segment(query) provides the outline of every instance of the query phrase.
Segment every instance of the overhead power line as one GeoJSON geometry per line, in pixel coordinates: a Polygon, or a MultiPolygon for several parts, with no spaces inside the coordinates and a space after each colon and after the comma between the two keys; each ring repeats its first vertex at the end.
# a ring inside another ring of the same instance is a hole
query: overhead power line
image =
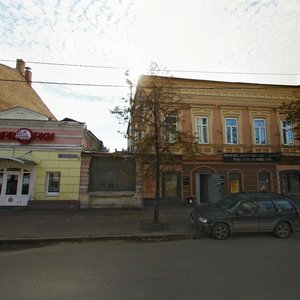
{"type": "MultiPolygon", "coordinates": [[[[236,75],[249,75],[272,76],[299,76],[300,74],[300,73],[285,73],[263,72],[242,72],[224,71],[202,70],[193,70],[171,69],[166,69],[167,72],[184,73],[190,73],[213,74],[236,75]]],[[[54,62],[46,62],[30,61],[26,61],[27,63],[34,64],[49,65],[56,66],[75,67],[88,68],[111,69],[126,71],[126,70],[130,70],[130,67],[110,66],[97,65],[75,64],[58,63],[54,62]]],[[[0,61],[11,62],[15,62],[15,60],[12,60],[0,59],[0,61]]]]}
{"type": "MultiPolygon", "coordinates": [[[[78,86],[97,87],[103,87],[120,88],[128,88],[128,85],[106,84],[99,84],[81,83],[75,83],[59,82],[41,81],[31,81],[31,83],[43,84],[56,85],[61,85],[78,86]]],[[[0,79],[0,81],[5,82],[10,82],[23,83],[27,83],[27,81],[23,80],[16,80],[4,79],[0,79]]]]}
{"type": "MultiPolygon", "coordinates": [[[[179,89],[200,90],[265,90],[272,89],[276,88],[281,89],[283,85],[273,85],[271,83],[269,88],[268,84],[261,84],[265,86],[258,86],[259,84],[254,84],[255,86],[249,87],[231,87],[223,86],[207,87],[199,86],[201,87],[189,86],[181,86],[177,85],[173,86],[162,86],[161,88],[166,89],[179,89]]],[[[31,83],[41,84],[56,85],[78,86],[95,87],[119,88],[130,88],[130,85],[110,84],[103,84],[81,83],[60,82],[42,81],[31,81],[31,83]]],[[[27,81],[25,80],[3,79],[0,79],[0,82],[4,82],[27,83],[27,81]]],[[[160,88],[159,86],[140,85],[140,88],[160,88]]],[[[294,88],[295,86],[284,85],[285,88],[294,88]]],[[[132,87],[137,87],[137,84],[132,84],[132,87]]]]}
{"type": "MultiPolygon", "coordinates": [[[[107,66],[93,65],[75,64],[58,63],[52,62],[42,62],[30,61],[26,61],[26,63],[35,64],[48,65],[59,66],[74,67],[91,68],[111,69],[126,70],[128,70],[128,68],[115,66],[107,66]]],[[[15,62],[15,60],[8,60],[0,59],[0,61],[13,62],[15,62]]]]}

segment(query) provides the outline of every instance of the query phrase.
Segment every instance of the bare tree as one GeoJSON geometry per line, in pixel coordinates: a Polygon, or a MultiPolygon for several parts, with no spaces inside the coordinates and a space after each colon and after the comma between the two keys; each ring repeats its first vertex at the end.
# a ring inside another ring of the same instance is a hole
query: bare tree
{"type": "Polygon", "coordinates": [[[155,180],[155,204],[153,220],[154,223],[159,223],[159,216],[161,181],[162,172],[168,169],[169,171],[173,164],[180,162],[181,154],[192,152],[194,139],[191,133],[183,132],[182,129],[184,111],[188,110],[189,106],[185,104],[179,90],[172,84],[172,77],[162,76],[163,71],[153,62],[150,69],[150,74],[140,78],[133,98],[129,100],[129,107],[117,107],[111,112],[129,123],[127,134],[129,142],[129,148],[135,155],[137,163],[142,164],[143,175],[144,179],[151,178],[155,180]]]}

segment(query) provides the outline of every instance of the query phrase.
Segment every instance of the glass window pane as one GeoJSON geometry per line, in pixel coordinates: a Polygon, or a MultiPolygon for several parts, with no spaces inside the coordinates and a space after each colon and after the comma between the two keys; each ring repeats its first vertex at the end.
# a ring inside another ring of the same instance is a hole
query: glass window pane
{"type": "Polygon", "coordinates": [[[207,128],[203,128],[203,143],[208,143],[208,133],[207,128]]]}
{"type": "Polygon", "coordinates": [[[291,173],[293,172],[289,173],[282,174],[281,181],[282,189],[282,193],[300,193],[300,173],[291,173]]]}
{"type": "Polygon", "coordinates": [[[226,143],[229,143],[227,144],[231,143],[231,132],[230,127],[227,127],[226,130],[226,143]]]}
{"type": "Polygon", "coordinates": [[[270,200],[265,200],[263,201],[258,201],[258,207],[259,213],[265,214],[266,213],[271,213],[275,211],[275,208],[272,201],[270,200]]]}
{"type": "Polygon", "coordinates": [[[175,174],[166,174],[164,175],[165,183],[165,196],[168,197],[177,197],[177,193],[178,189],[177,185],[178,179],[177,181],[178,176],[175,174]]]}
{"type": "Polygon", "coordinates": [[[294,138],[293,127],[292,123],[288,121],[283,120],[281,121],[282,139],[282,143],[285,145],[293,145],[294,143],[294,138]]]}
{"type": "Polygon", "coordinates": [[[226,127],[226,143],[229,144],[237,144],[238,142],[238,136],[237,119],[235,118],[227,118],[225,119],[226,127]]]}
{"type": "Polygon", "coordinates": [[[59,172],[55,172],[53,173],[49,173],[48,176],[48,192],[52,193],[55,192],[59,192],[60,188],[60,174],[59,172]]]}
{"type": "Polygon", "coordinates": [[[270,191],[270,177],[269,173],[265,172],[260,172],[258,176],[259,191],[267,192],[270,191]]]}
{"type": "Polygon", "coordinates": [[[294,209],[288,200],[276,200],[275,203],[275,205],[279,211],[285,211],[292,210],[294,209]]]}
{"type": "Polygon", "coordinates": [[[17,194],[17,190],[19,177],[17,174],[8,174],[7,177],[6,191],[6,195],[15,195],[17,194]]]}
{"type": "Polygon", "coordinates": [[[292,193],[299,193],[300,191],[300,174],[295,173],[293,174],[289,174],[288,176],[288,180],[289,192],[292,193]]]}
{"type": "Polygon", "coordinates": [[[22,195],[28,195],[29,193],[30,176],[30,173],[24,173],[23,175],[22,190],[22,195]]]}
{"type": "Polygon", "coordinates": [[[196,126],[196,130],[197,142],[200,143],[209,143],[208,136],[208,118],[206,117],[201,117],[197,116],[195,119],[196,126]]]}

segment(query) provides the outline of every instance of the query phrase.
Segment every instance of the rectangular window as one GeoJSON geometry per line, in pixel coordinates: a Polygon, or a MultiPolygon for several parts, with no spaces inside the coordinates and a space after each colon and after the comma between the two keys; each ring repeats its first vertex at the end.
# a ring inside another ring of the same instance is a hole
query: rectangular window
{"type": "Polygon", "coordinates": [[[60,172],[50,172],[48,173],[47,174],[47,185],[46,189],[47,193],[54,193],[56,194],[60,192],[60,180],[61,176],[60,172]]]}
{"type": "Polygon", "coordinates": [[[169,116],[165,117],[164,125],[165,133],[165,142],[168,143],[176,143],[178,135],[178,120],[177,116],[169,116]]]}
{"type": "Polygon", "coordinates": [[[22,187],[22,195],[28,195],[29,193],[30,177],[30,173],[25,173],[23,174],[22,187]]]}
{"type": "Polygon", "coordinates": [[[195,131],[197,139],[197,143],[202,144],[207,144],[209,143],[209,139],[208,122],[208,117],[204,117],[196,116],[195,119],[195,131]]]}
{"type": "Polygon", "coordinates": [[[173,198],[178,196],[178,176],[177,174],[173,174],[169,173],[171,174],[164,174],[163,177],[163,194],[165,197],[169,197],[173,198]]]}
{"type": "Polygon", "coordinates": [[[283,173],[281,176],[282,194],[289,193],[299,194],[300,192],[300,173],[296,172],[294,174],[291,170],[291,172],[283,173]]]}
{"type": "Polygon", "coordinates": [[[272,201],[270,200],[264,200],[256,202],[258,203],[258,212],[261,214],[265,214],[272,213],[272,214],[276,211],[272,201]]]}
{"type": "Polygon", "coordinates": [[[292,122],[284,120],[282,120],[281,123],[282,142],[283,145],[294,145],[294,135],[292,122]]]}
{"type": "Polygon", "coordinates": [[[255,144],[261,145],[265,145],[267,144],[266,133],[266,127],[265,120],[263,119],[254,119],[254,130],[255,144]]]}
{"type": "Polygon", "coordinates": [[[226,133],[226,143],[229,144],[238,144],[238,122],[237,118],[227,118],[225,119],[226,133]]]}

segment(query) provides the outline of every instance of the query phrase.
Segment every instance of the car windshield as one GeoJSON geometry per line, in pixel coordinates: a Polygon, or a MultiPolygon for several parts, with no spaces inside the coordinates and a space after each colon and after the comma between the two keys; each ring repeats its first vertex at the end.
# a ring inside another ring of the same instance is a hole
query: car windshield
{"type": "Polygon", "coordinates": [[[232,199],[228,198],[225,200],[223,200],[217,203],[218,207],[224,211],[231,211],[239,204],[240,200],[236,199],[232,199]]]}

